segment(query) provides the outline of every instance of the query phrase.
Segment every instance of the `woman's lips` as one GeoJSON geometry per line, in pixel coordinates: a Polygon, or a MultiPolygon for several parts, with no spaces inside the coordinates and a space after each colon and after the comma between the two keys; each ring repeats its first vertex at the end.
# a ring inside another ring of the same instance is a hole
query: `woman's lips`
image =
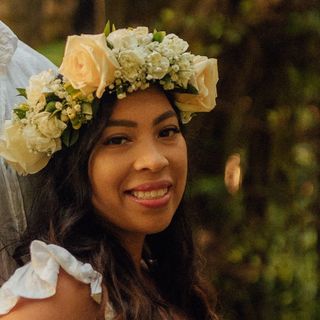
{"type": "Polygon", "coordinates": [[[130,198],[130,199],[139,204],[146,207],[151,208],[159,208],[165,206],[169,202],[171,195],[171,190],[172,184],[168,181],[159,181],[155,182],[150,182],[139,185],[125,192],[130,198]]]}

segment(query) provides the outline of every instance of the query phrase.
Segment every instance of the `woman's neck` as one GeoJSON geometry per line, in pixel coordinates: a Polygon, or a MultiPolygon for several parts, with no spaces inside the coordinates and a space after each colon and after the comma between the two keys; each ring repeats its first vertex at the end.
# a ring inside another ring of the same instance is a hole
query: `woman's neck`
{"type": "Polygon", "coordinates": [[[140,276],[141,274],[141,264],[142,254],[145,237],[145,236],[140,234],[138,235],[121,235],[120,239],[121,239],[122,244],[127,251],[131,257],[138,273],[140,276]]]}

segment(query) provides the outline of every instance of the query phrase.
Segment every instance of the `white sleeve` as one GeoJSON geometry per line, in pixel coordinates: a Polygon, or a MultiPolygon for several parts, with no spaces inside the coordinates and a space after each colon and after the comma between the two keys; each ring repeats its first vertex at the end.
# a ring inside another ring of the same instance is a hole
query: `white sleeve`
{"type": "Polygon", "coordinates": [[[40,241],[36,240],[31,243],[30,251],[31,255],[31,262],[16,270],[12,277],[0,288],[0,315],[7,314],[17,303],[20,297],[32,299],[42,299],[52,297],[56,292],[57,283],[60,267],[66,272],[82,283],[89,284],[92,298],[96,301],[100,302],[102,290],[101,284],[102,280],[101,274],[94,270],[90,264],[80,262],[64,248],[50,244],[48,245],[40,241]]]}

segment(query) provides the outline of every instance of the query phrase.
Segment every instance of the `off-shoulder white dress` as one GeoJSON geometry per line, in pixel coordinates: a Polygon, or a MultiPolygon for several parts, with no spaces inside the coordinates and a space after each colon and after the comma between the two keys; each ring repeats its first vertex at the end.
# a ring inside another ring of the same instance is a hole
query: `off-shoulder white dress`
{"type": "MultiPolygon", "coordinates": [[[[101,287],[102,278],[101,274],[94,270],[90,264],[78,261],[72,254],[65,249],[59,246],[51,244],[47,244],[41,241],[36,240],[31,243],[30,249],[31,261],[22,267],[17,269],[8,281],[4,283],[0,290],[0,316],[10,312],[18,302],[20,298],[37,299],[45,299],[51,297],[55,294],[60,270],[61,268],[67,273],[79,281],[90,286],[91,296],[96,302],[100,303],[102,292],[102,285],[101,287]]],[[[114,313],[111,305],[107,304],[105,312],[105,319],[110,320],[114,319],[114,313]]]]}

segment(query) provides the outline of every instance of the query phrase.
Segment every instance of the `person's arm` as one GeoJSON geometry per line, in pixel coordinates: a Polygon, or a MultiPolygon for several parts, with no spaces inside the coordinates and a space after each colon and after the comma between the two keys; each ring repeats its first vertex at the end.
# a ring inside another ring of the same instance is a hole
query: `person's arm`
{"type": "Polygon", "coordinates": [[[78,281],[63,271],[60,271],[56,294],[52,297],[41,300],[21,299],[12,311],[8,314],[0,317],[1,320],[24,320],[28,319],[33,320],[96,320],[99,312],[99,305],[94,301],[90,295],[90,286],[82,283],[78,281]]]}

